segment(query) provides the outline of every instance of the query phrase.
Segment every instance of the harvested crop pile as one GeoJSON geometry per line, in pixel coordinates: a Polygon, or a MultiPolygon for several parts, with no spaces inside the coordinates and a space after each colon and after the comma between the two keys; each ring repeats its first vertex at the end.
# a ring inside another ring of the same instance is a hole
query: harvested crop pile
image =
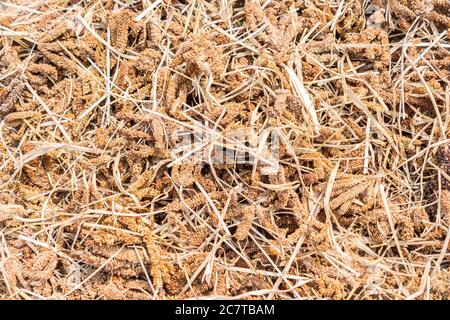
{"type": "Polygon", "coordinates": [[[8,0],[0,5],[0,299],[175,299],[224,296],[249,299],[450,299],[450,127],[450,2],[446,0],[298,0],[223,0],[219,1],[193,0],[8,0]]]}

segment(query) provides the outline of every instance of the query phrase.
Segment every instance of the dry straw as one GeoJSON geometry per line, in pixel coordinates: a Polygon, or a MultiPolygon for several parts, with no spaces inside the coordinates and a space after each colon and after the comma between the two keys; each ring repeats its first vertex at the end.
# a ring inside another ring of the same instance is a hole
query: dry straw
{"type": "Polygon", "coordinates": [[[449,299],[450,157],[449,125],[450,121],[450,2],[446,0],[315,0],[129,1],[107,0],[11,0],[0,5],[0,299],[164,299],[232,297],[250,299],[449,299]],[[219,149],[237,156],[221,162],[215,160],[219,149]],[[252,132],[252,140],[239,139],[241,132],[252,132]],[[190,145],[182,145],[185,136],[195,137],[190,145]],[[275,131],[279,145],[268,138],[275,131]]]}

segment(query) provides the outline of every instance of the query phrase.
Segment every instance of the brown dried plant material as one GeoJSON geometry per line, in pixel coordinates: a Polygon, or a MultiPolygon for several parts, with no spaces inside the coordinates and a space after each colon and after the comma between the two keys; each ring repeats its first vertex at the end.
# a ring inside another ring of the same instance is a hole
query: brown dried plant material
{"type": "Polygon", "coordinates": [[[332,167],[332,165],[331,161],[327,158],[320,152],[312,152],[314,153],[309,153],[301,156],[301,159],[307,161],[312,161],[313,163],[314,173],[319,179],[320,180],[326,179],[331,171],[332,167]]]}
{"type": "MultiPolygon", "coordinates": [[[[364,214],[376,205],[376,194],[374,189],[376,180],[372,177],[361,175],[343,174],[334,181],[330,200],[329,207],[336,216],[341,224],[350,225],[355,218],[354,215],[364,214]]],[[[317,191],[324,191],[326,186],[326,185],[318,187],[317,191]]]]}
{"type": "Polygon", "coordinates": [[[448,138],[449,109],[449,2],[445,0],[346,1],[324,0],[294,1],[164,1],[148,10],[150,1],[78,1],[54,0],[14,6],[14,15],[0,16],[3,31],[0,36],[0,240],[0,298],[127,299],[177,299],[211,297],[258,299],[363,299],[448,298],[448,258],[445,254],[449,221],[450,160],[448,138]],[[238,156],[219,162],[221,148],[238,156]],[[428,261],[435,261],[430,272],[428,261]]]}
{"type": "Polygon", "coordinates": [[[319,279],[320,280],[317,280],[315,284],[317,287],[318,293],[323,297],[329,297],[335,299],[344,299],[345,295],[345,291],[342,283],[336,280],[325,275],[321,275],[319,279]]]}
{"type": "Polygon", "coordinates": [[[443,190],[441,194],[441,204],[442,220],[448,225],[450,225],[450,191],[448,190],[443,190]]]}
{"type": "Polygon", "coordinates": [[[450,24],[450,15],[448,11],[449,6],[447,2],[440,0],[433,0],[429,1],[421,0],[397,0],[391,2],[391,7],[394,14],[399,17],[399,25],[402,29],[409,28],[414,20],[418,18],[427,20],[436,24],[437,27],[444,28],[450,24]]]}
{"type": "Polygon", "coordinates": [[[248,237],[250,230],[252,226],[253,220],[256,214],[256,206],[250,206],[246,205],[246,206],[241,205],[235,207],[231,212],[227,212],[227,214],[225,218],[226,220],[230,219],[239,219],[239,220],[235,234],[236,240],[244,240],[248,237]]]}
{"type": "Polygon", "coordinates": [[[175,184],[184,187],[190,186],[196,181],[196,177],[200,174],[201,167],[199,167],[195,162],[189,162],[191,163],[175,164],[172,168],[171,173],[171,177],[175,184]]]}
{"type": "Polygon", "coordinates": [[[5,271],[7,276],[6,279],[7,280],[9,285],[13,288],[17,287],[17,285],[24,286],[22,287],[26,286],[26,282],[23,275],[22,267],[20,263],[17,258],[13,257],[10,257],[5,259],[4,265],[5,271]]]}
{"type": "Polygon", "coordinates": [[[35,257],[27,262],[24,267],[23,274],[28,278],[33,281],[44,280],[49,280],[53,273],[57,265],[58,261],[57,255],[53,252],[49,251],[44,251],[38,253],[35,257]]]}
{"type": "Polygon", "coordinates": [[[17,217],[22,217],[26,215],[26,211],[22,205],[5,204],[7,205],[0,204],[0,223],[9,220],[11,220],[17,217]]]}
{"type": "Polygon", "coordinates": [[[9,113],[15,111],[16,107],[16,103],[17,103],[21,94],[24,89],[24,80],[19,76],[15,76],[15,78],[11,81],[6,89],[2,92],[0,92],[0,116],[3,117],[9,113]]]}
{"type": "Polygon", "coordinates": [[[389,210],[389,214],[392,215],[393,224],[396,229],[392,231],[389,221],[388,214],[385,208],[375,209],[366,214],[361,218],[362,222],[367,225],[367,228],[370,235],[371,239],[377,243],[383,243],[388,241],[389,237],[392,237],[392,232],[397,232],[398,236],[401,240],[411,240],[414,236],[414,228],[410,217],[401,212],[394,206],[390,206],[389,210]]]}
{"type": "Polygon", "coordinates": [[[212,35],[200,34],[193,37],[181,45],[179,51],[172,62],[172,67],[185,63],[186,74],[192,76],[211,73],[216,79],[223,72],[224,64],[220,47],[214,43],[214,38],[212,35]]]}
{"type": "Polygon", "coordinates": [[[147,300],[152,296],[148,293],[142,292],[132,289],[141,289],[139,288],[126,288],[131,285],[131,280],[122,284],[119,282],[113,282],[99,286],[98,291],[99,295],[103,297],[102,298],[110,300],[147,300]]]}
{"type": "Polygon", "coordinates": [[[337,31],[344,36],[349,32],[357,32],[361,31],[362,27],[363,27],[364,21],[362,13],[362,6],[360,1],[354,0],[350,0],[348,6],[346,6],[344,13],[341,17],[339,23],[337,27],[337,31]]]}
{"type": "Polygon", "coordinates": [[[351,34],[346,38],[346,42],[351,43],[349,50],[349,54],[354,55],[359,59],[363,58],[373,62],[375,70],[382,70],[390,64],[390,53],[387,45],[389,41],[388,38],[388,34],[383,29],[377,28],[368,28],[357,34],[351,34]],[[374,46],[374,43],[379,44],[374,46]]]}

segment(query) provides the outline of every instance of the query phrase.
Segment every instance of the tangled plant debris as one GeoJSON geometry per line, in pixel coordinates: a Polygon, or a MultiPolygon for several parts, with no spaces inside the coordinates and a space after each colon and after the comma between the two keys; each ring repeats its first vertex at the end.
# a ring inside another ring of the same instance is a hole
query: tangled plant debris
{"type": "Polygon", "coordinates": [[[269,0],[153,0],[8,0],[0,4],[0,299],[169,299],[230,297],[253,299],[450,299],[450,127],[450,2],[446,0],[269,0]]]}

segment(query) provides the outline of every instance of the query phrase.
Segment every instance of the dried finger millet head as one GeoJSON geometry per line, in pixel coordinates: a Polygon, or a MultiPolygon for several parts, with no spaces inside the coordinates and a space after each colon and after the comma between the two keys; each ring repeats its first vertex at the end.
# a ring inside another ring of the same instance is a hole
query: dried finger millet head
{"type": "Polygon", "coordinates": [[[450,144],[446,143],[439,148],[437,153],[436,155],[436,159],[439,165],[446,173],[450,171],[450,144]]]}

